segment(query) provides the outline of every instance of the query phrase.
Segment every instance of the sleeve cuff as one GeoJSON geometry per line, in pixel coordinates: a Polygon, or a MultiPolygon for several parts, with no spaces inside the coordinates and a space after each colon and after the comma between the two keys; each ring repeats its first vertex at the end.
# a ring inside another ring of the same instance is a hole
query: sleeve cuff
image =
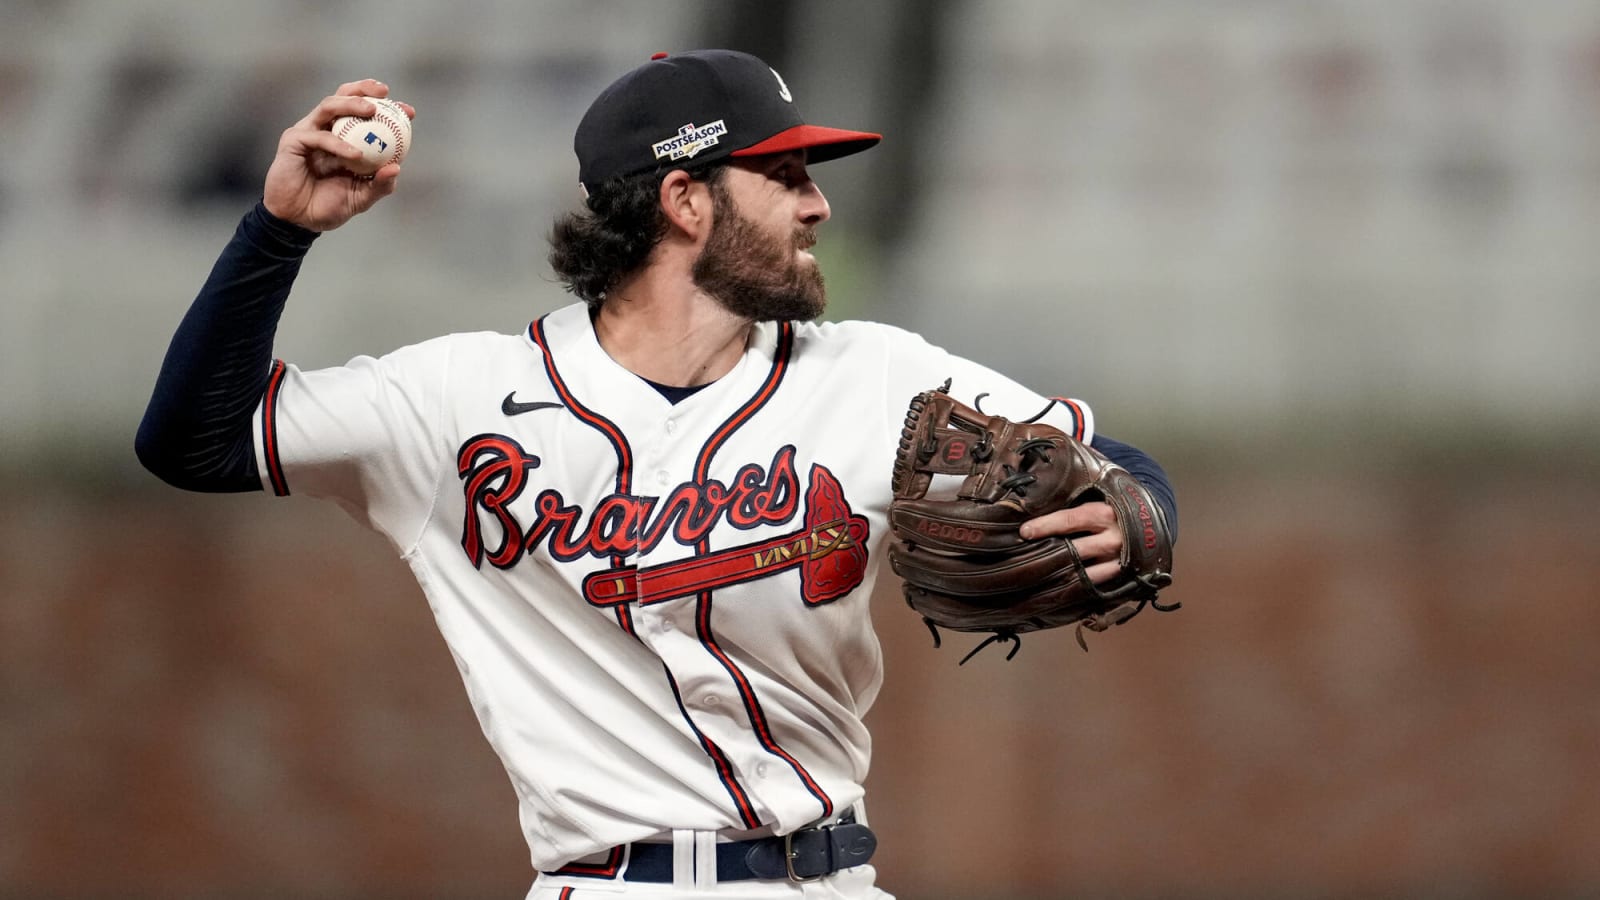
{"type": "Polygon", "coordinates": [[[281,259],[296,259],[304,256],[320,233],[302,227],[277,217],[266,210],[263,202],[259,201],[241,222],[240,233],[264,254],[281,259]]]}

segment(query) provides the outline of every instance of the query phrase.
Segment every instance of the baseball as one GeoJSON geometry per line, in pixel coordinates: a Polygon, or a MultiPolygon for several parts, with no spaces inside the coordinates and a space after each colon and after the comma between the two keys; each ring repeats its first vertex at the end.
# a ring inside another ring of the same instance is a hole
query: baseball
{"type": "Polygon", "coordinates": [[[362,150],[365,160],[378,165],[400,162],[405,156],[411,142],[411,121],[399,104],[384,99],[370,98],[377,107],[377,112],[371,117],[340,117],[332,123],[332,131],[336,136],[362,150]]]}

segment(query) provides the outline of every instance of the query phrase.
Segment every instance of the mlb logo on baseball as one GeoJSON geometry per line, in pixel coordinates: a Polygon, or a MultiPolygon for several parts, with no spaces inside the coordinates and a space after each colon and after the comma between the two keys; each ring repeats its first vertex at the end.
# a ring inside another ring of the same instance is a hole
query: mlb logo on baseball
{"type": "Polygon", "coordinates": [[[380,98],[369,98],[376,109],[371,117],[343,116],[332,122],[331,129],[336,136],[361,150],[366,161],[379,166],[399,162],[405,157],[411,137],[411,121],[404,109],[393,101],[380,98]]]}
{"type": "Polygon", "coordinates": [[[721,136],[727,134],[728,130],[722,119],[703,126],[696,126],[690,123],[680,127],[678,135],[651,145],[656,159],[666,157],[673,160],[693,157],[706,148],[717,144],[721,136]]]}

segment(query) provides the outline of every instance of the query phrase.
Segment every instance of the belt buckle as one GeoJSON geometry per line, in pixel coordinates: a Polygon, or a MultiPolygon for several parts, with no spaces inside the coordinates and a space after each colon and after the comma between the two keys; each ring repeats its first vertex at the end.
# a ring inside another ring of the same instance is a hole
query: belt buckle
{"type": "MultiPolygon", "coordinates": [[[[802,876],[796,872],[794,864],[797,853],[793,848],[793,839],[795,835],[807,831],[816,831],[823,832],[826,840],[826,833],[831,826],[822,826],[815,829],[803,829],[798,832],[792,832],[784,836],[784,852],[785,864],[788,880],[794,883],[801,884],[819,881],[829,873],[824,866],[824,871],[816,875],[808,877],[802,876]]],[[[831,857],[831,844],[828,848],[831,857]]]]}

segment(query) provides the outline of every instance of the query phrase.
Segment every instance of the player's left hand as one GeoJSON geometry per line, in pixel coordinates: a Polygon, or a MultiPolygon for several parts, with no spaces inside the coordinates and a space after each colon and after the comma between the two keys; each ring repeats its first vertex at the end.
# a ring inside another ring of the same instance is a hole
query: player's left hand
{"type": "Polygon", "coordinates": [[[1026,541],[1051,536],[1070,536],[1073,544],[1085,564],[1085,570],[1093,584],[1103,584],[1117,576],[1121,570],[1120,557],[1123,546],[1123,533],[1117,522],[1113,508],[1105,502],[1090,502],[1052,512],[1027,521],[1020,526],[1020,534],[1026,541]]]}

